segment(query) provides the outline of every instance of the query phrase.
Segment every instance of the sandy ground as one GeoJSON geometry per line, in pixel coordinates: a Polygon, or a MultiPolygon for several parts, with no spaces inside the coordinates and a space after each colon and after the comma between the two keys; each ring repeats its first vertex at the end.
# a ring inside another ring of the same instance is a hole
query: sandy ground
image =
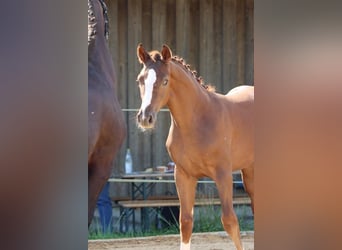
{"type": "MultiPolygon", "coordinates": [[[[179,249],[179,242],[180,240],[179,235],[171,235],[167,236],[159,236],[136,238],[122,239],[100,240],[88,240],[88,250],[110,250],[114,249],[137,250],[141,250],[145,249],[152,250],[175,250],[179,249]]],[[[224,232],[213,232],[211,233],[197,233],[193,234],[192,239],[191,250],[235,250],[234,245],[229,236],[224,232]]],[[[243,244],[245,250],[254,250],[254,232],[241,232],[241,236],[243,244]]]]}

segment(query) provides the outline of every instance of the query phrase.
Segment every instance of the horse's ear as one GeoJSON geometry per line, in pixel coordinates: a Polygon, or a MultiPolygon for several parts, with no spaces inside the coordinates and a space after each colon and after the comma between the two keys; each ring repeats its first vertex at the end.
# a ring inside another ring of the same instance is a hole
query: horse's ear
{"type": "Polygon", "coordinates": [[[137,48],[137,55],[138,59],[141,64],[145,64],[147,61],[151,59],[149,54],[148,53],[142,45],[141,43],[140,43],[137,48]]]}
{"type": "Polygon", "coordinates": [[[168,62],[172,57],[172,52],[170,48],[166,45],[164,43],[161,53],[162,57],[164,61],[168,62]]]}

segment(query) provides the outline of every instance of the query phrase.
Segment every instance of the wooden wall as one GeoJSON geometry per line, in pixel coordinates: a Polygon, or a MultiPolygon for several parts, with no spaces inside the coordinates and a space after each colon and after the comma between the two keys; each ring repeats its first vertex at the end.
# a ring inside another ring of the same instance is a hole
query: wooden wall
{"type": "MultiPolygon", "coordinates": [[[[137,44],[142,43],[147,50],[160,50],[164,43],[168,44],[174,53],[184,58],[203,78],[205,82],[213,84],[216,88],[217,92],[226,93],[235,86],[242,84],[253,85],[253,22],[254,0],[106,0],[110,22],[110,32],[109,43],[119,82],[118,91],[119,99],[123,109],[139,109],[141,102],[135,79],[142,66],[137,62],[136,51],[137,44]]],[[[165,164],[170,160],[165,147],[165,143],[169,128],[170,120],[168,112],[159,112],[158,117],[157,128],[150,132],[140,132],[135,123],[135,117],[136,111],[125,111],[128,130],[128,136],[116,161],[114,169],[115,174],[122,172],[124,168],[124,157],[126,148],[131,148],[133,159],[133,170],[140,170],[165,164]]],[[[125,192],[120,187],[116,187],[119,193],[125,192]]]]}

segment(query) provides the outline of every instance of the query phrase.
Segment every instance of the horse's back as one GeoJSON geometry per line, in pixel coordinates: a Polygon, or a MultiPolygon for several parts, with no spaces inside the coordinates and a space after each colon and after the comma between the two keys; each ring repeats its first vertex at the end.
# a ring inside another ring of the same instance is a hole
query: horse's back
{"type": "Polygon", "coordinates": [[[245,85],[241,85],[230,90],[226,95],[230,100],[237,102],[254,102],[254,86],[245,85]]]}
{"type": "Polygon", "coordinates": [[[254,128],[254,86],[242,85],[237,87],[236,87],[231,90],[225,95],[225,99],[228,101],[227,105],[232,115],[235,116],[233,120],[243,122],[246,124],[235,124],[236,127],[242,125],[250,127],[253,126],[254,128]]]}

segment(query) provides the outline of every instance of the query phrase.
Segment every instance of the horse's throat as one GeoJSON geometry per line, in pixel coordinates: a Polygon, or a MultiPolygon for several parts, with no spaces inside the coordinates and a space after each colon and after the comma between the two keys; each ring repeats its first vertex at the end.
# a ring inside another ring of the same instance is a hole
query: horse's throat
{"type": "Polygon", "coordinates": [[[171,95],[168,105],[171,112],[172,118],[176,126],[189,127],[194,127],[195,123],[199,121],[203,116],[203,112],[207,112],[208,106],[208,98],[204,92],[204,94],[197,90],[179,90],[171,95]]]}

